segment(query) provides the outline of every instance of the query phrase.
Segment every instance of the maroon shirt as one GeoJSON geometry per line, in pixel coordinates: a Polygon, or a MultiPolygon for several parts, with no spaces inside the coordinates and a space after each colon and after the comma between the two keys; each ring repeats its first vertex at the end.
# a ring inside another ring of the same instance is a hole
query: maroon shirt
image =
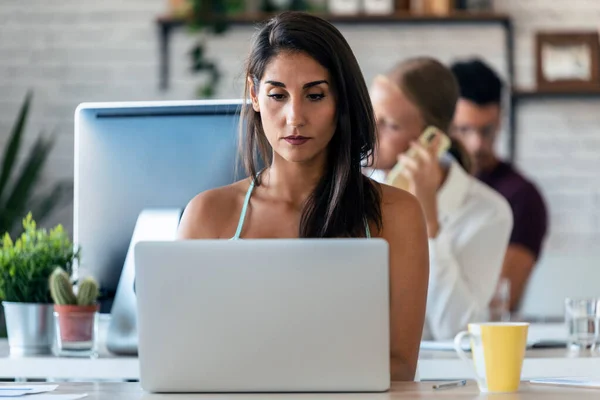
{"type": "Polygon", "coordinates": [[[534,255],[536,259],[540,256],[543,240],[547,232],[548,222],[547,210],[543,198],[535,186],[509,164],[500,162],[493,170],[481,173],[477,177],[505,197],[509,203],[513,213],[514,222],[509,244],[519,244],[530,250],[534,255]]]}

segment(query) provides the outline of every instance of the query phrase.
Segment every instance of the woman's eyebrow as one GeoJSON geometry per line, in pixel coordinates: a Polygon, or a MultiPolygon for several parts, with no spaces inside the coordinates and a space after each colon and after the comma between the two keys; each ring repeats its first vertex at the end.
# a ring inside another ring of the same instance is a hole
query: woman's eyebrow
{"type": "MultiPolygon", "coordinates": [[[[315,81],[304,84],[303,87],[304,89],[319,85],[325,83],[325,84],[329,84],[330,83],[326,80],[317,80],[319,81],[315,81]]],[[[283,83],[278,81],[269,80],[264,83],[270,84],[277,87],[285,88],[287,86],[283,83]]]]}
{"type": "Polygon", "coordinates": [[[324,83],[329,85],[329,82],[326,80],[317,80],[319,81],[315,81],[307,83],[304,86],[303,84],[303,88],[308,88],[319,85],[320,84],[324,83]]]}

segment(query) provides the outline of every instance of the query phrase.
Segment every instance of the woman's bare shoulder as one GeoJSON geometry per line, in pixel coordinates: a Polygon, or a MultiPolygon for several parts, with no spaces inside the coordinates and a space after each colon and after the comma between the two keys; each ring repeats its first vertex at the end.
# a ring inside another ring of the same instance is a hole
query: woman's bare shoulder
{"type": "Polygon", "coordinates": [[[402,232],[419,231],[422,229],[425,223],[423,212],[420,204],[416,197],[407,191],[383,184],[381,185],[382,201],[382,214],[383,230],[382,235],[386,236],[391,235],[396,236],[402,232]]]}
{"type": "Polygon", "coordinates": [[[205,191],[200,193],[190,200],[185,209],[179,226],[178,235],[179,239],[220,238],[224,237],[230,233],[225,231],[232,225],[234,218],[236,223],[243,204],[244,198],[250,182],[247,178],[233,184],[205,191]]]}

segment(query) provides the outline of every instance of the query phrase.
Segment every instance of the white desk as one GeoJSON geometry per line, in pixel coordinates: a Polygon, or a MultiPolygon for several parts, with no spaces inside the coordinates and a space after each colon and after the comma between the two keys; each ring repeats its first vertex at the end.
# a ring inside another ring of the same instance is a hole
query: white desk
{"type": "Polygon", "coordinates": [[[68,358],[51,356],[19,357],[10,357],[7,339],[1,339],[0,344],[0,378],[46,379],[48,378],[59,379],[92,380],[139,380],[139,366],[137,357],[120,357],[109,354],[105,350],[101,351],[99,357],[94,359],[86,358],[68,358]]]}
{"type": "Polygon", "coordinates": [[[290,394],[151,394],[143,392],[138,383],[74,383],[60,384],[53,394],[73,394],[88,393],[84,400],[393,400],[410,399],[414,400],[426,398],[430,399],[459,400],[484,399],[488,398],[499,400],[542,400],[546,399],[559,400],[575,398],[579,400],[596,399],[600,396],[600,391],[596,389],[589,389],[567,388],[533,385],[523,382],[517,394],[491,395],[480,394],[476,384],[470,380],[465,387],[436,391],[432,389],[432,383],[393,383],[391,391],[383,393],[346,393],[324,394],[318,393],[290,394]]]}
{"type": "MultiPolygon", "coordinates": [[[[600,355],[580,354],[576,356],[570,355],[568,351],[563,349],[540,349],[527,351],[522,370],[522,379],[526,380],[544,377],[579,376],[600,379],[600,355]]],[[[469,366],[452,352],[428,351],[422,351],[419,360],[419,371],[421,380],[431,380],[472,378],[473,374],[469,366]]],[[[598,394],[600,399],[600,391],[598,394]]]]}
{"type": "MultiPolygon", "coordinates": [[[[6,341],[0,341],[0,378],[57,379],[65,379],[82,381],[89,380],[139,380],[139,366],[137,357],[118,357],[102,353],[98,359],[59,358],[51,356],[19,358],[12,358],[8,356],[8,345],[6,341]]],[[[600,355],[580,355],[576,357],[570,356],[566,350],[556,349],[528,350],[523,368],[523,379],[554,376],[584,376],[600,379],[600,355]]],[[[419,371],[421,380],[439,380],[448,379],[471,378],[472,374],[468,366],[452,352],[442,351],[422,351],[419,360],[419,371]]]]}
{"type": "MultiPolygon", "coordinates": [[[[0,340],[0,378],[48,379],[85,381],[94,380],[139,380],[139,366],[137,357],[119,357],[108,353],[104,347],[100,345],[100,357],[95,359],[61,358],[50,356],[40,357],[10,358],[7,340],[0,340]]],[[[558,376],[584,376],[600,379],[600,355],[582,354],[574,356],[564,349],[541,349],[527,351],[523,369],[523,379],[558,376]]],[[[472,372],[468,365],[459,359],[453,351],[421,351],[418,368],[421,380],[438,380],[472,378],[472,372]]],[[[535,337],[546,338],[556,338],[560,336],[562,327],[558,325],[535,326],[532,332],[535,337]]]]}

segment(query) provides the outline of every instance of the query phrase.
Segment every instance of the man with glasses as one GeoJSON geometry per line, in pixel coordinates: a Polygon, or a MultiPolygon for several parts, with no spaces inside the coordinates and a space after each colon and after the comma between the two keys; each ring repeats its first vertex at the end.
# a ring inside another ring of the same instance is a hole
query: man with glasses
{"type": "Polygon", "coordinates": [[[451,68],[457,79],[460,89],[460,98],[457,105],[451,134],[460,141],[471,155],[474,163],[474,174],[482,181],[496,190],[508,200],[513,212],[514,222],[509,245],[505,257],[501,277],[507,278],[510,284],[510,308],[512,312],[518,309],[527,281],[540,254],[543,241],[547,231],[548,219],[545,203],[541,195],[535,186],[511,165],[499,159],[494,150],[494,145],[500,128],[501,112],[502,82],[496,73],[481,60],[473,59],[454,63],[451,68]]]}

